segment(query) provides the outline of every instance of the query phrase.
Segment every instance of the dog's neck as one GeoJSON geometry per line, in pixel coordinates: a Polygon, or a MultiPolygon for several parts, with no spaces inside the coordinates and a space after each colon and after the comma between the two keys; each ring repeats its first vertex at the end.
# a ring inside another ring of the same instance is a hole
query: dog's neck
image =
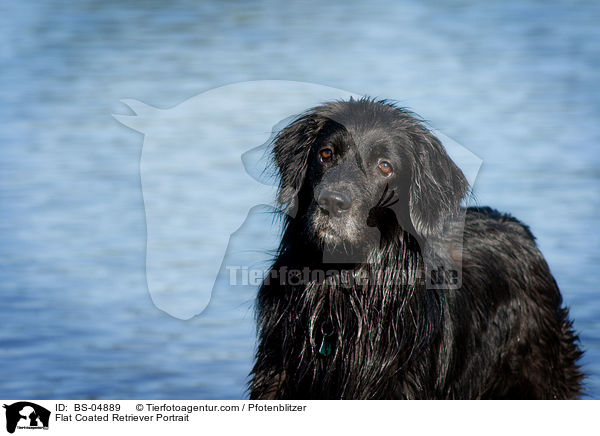
{"type": "MultiPolygon", "coordinates": [[[[379,397],[389,389],[385,375],[402,373],[411,371],[411,358],[428,347],[441,328],[441,307],[439,293],[426,291],[422,278],[423,263],[416,241],[408,234],[404,234],[393,243],[372,251],[365,263],[323,263],[321,248],[305,240],[294,240],[298,245],[285,243],[286,251],[281,253],[273,269],[296,270],[309,273],[308,280],[296,283],[282,282],[262,286],[261,293],[265,306],[258,315],[264,340],[284,341],[277,346],[281,353],[281,361],[290,383],[299,383],[310,388],[313,398],[318,391],[325,398],[360,398],[379,397]],[[417,322],[421,316],[433,321],[432,323],[417,322]],[[378,367],[371,367],[374,354],[378,367]],[[285,316],[281,316],[281,307],[286,307],[285,316]],[[316,271],[322,271],[323,275],[312,275],[316,271]]],[[[401,377],[394,379],[394,384],[404,382],[401,377]]],[[[406,387],[403,392],[411,391],[406,387]]]]}

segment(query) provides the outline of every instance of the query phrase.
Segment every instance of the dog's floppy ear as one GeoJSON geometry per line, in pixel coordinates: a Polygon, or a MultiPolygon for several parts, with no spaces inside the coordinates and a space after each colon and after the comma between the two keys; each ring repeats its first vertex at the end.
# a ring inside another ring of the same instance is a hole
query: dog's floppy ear
{"type": "Polygon", "coordinates": [[[461,201],[469,191],[469,185],[464,175],[448,155],[440,141],[430,132],[422,126],[422,131],[410,135],[415,145],[412,180],[409,190],[409,213],[414,228],[421,236],[428,236],[439,230],[444,220],[455,215],[459,209],[461,201]]]}
{"type": "Polygon", "coordinates": [[[277,134],[274,140],[273,155],[280,177],[278,200],[280,204],[287,206],[289,212],[297,207],[297,195],[304,181],[308,168],[310,151],[323,125],[323,121],[313,113],[307,113],[296,119],[277,134]]]}

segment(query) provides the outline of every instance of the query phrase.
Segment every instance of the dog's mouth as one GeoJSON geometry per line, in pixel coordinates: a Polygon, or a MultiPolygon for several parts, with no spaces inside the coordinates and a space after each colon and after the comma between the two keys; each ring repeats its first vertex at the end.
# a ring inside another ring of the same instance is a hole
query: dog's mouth
{"type": "Polygon", "coordinates": [[[360,221],[358,218],[358,211],[353,209],[348,210],[341,214],[334,214],[314,203],[310,212],[311,220],[311,226],[315,235],[319,238],[330,241],[338,240],[339,241],[346,240],[349,242],[354,241],[358,237],[360,233],[358,225],[360,221]]]}
{"type": "Polygon", "coordinates": [[[324,254],[328,255],[332,262],[350,262],[361,263],[365,261],[368,253],[379,245],[380,233],[376,227],[371,227],[367,224],[368,218],[366,213],[362,214],[357,210],[349,211],[342,215],[333,216],[317,206],[312,214],[311,225],[313,234],[324,254]]]}
{"type": "Polygon", "coordinates": [[[320,222],[316,229],[316,236],[325,244],[329,244],[346,243],[350,244],[354,242],[354,237],[344,230],[344,226],[334,222],[328,217],[319,220],[320,222]]]}
{"type": "Polygon", "coordinates": [[[324,243],[331,243],[354,242],[356,233],[350,229],[354,227],[350,221],[349,217],[343,216],[333,216],[328,212],[318,207],[316,207],[313,214],[312,225],[315,235],[324,243]]]}

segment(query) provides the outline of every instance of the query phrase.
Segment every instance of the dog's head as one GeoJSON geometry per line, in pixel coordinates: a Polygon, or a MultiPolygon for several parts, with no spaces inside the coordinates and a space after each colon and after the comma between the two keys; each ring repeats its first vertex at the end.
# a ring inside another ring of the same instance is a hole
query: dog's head
{"type": "Polygon", "coordinates": [[[468,189],[468,184],[463,174],[450,158],[441,143],[413,114],[388,102],[369,99],[352,100],[328,103],[312,109],[292,122],[276,136],[274,146],[274,158],[281,177],[279,193],[280,204],[295,211],[299,218],[306,220],[307,237],[320,245],[335,244],[364,247],[394,237],[401,228],[419,238],[425,238],[439,230],[444,219],[457,211],[468,189]]]}

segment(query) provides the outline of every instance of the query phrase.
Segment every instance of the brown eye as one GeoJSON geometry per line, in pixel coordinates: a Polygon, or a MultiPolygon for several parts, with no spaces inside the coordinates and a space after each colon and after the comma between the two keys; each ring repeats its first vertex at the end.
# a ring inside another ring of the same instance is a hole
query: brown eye
{"type": "Polygon", "coordinates": [[[322,162],[330,162],[333,158],[333,152],[330,148],[326,148],[319,151],[319,155],[322,162]]]}
{"type": "Polygon", "coordinates": [[[392,174],[393,170],[391,164],[387,161],[383,160],[378,163],[378,168],[380,172],[384,177],[388,177],[392,174]]]}

